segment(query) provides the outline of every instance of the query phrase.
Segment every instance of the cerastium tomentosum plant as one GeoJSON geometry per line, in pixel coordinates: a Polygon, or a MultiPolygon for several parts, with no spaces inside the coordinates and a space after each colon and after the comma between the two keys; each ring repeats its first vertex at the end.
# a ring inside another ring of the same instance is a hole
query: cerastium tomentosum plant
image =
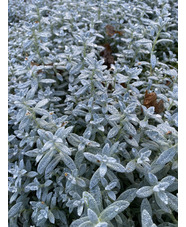
{"type": "Polygon", "coordinates": [[[168,0],[142,1],[136,0],[79,0],[9,0],[9,96],[9,135],[8,139],[9,147],[9,188],[9,227],[49,226],[80,227],[151,227],[177,227],[177,178],[178,109],[177,46],[178,42],[177,31],[177,0],[168,0]]]}

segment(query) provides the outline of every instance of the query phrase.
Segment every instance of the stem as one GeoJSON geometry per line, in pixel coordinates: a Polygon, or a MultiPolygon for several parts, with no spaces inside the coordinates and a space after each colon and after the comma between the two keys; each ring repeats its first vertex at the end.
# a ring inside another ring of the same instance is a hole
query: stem
{"type": "MultiPolygon", "coordinates": [[[[156,44],[162,29],[163,28],[160,28],[154,41],[153,44],[151,52],[151,55],[150,56],[153,54],[155,47],[156,44]]],[[[150,76],[152,76],[152,70],[153,72],[152,68],[152,64],[150,67],[150,76]]]]}
{"type": "Polygon", "coordinates": [[[177,224],[178,222],[172,213],[170,214],[168,214],[171,219],[172,219],[173,223],[177,224]]]}

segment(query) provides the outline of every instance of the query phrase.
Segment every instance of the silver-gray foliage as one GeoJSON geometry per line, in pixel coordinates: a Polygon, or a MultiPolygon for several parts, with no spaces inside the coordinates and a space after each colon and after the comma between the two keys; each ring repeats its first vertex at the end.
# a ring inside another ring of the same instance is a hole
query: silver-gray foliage
{"type": "Polygon", "coordinates": [[[8,139],[9,147],[8,185],[9,195],[9,227],[16,227],[20,226],[27,227],[33,226],[44,227],[50,226],[71,227],[132,227],[136,226],[149,227],[177,226],[177,168],[178,104],[177,45],[178,41],[177,32],[177,0],[80,0],[9,0],[8,12],[9,38],[9,135],[8,139]],[[164,108],[158,112],[155,105],[148,106],[144,104],[144,98],[147,91],[156,93],[158,102],[162,99],[164,108]],[[112,56],[114,60],[108,68],[105,64],[105,58],[99,54],[104,50],[104,44],[109,44],[112,50],[112,56]],[[116,32],[112,37],[104,30],[107,25],[113,26],[116,32]]]}

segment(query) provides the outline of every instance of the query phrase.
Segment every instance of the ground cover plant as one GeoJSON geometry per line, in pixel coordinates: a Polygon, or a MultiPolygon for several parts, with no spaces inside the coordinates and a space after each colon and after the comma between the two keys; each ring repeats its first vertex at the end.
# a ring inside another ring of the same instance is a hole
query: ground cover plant
{"type": "Polygon", "coordinates": [[[8,119],[9,135],[8,139],[9,147],[8,181],[9,199],[9,227],[47,227],[51,226],[70,227],[177,227],[177,169],[178,116],[177,49],[177,0],[79,0],[9,0],[8,12],[9,40],[9,73],[8,82],[9,100],[8,119]]]}

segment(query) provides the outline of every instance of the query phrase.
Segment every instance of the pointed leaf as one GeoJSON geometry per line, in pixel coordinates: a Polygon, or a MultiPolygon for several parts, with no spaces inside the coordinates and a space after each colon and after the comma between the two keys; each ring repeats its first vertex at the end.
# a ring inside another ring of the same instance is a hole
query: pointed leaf
{"type": "Polygon", "coordinates": [[[45,170],[45,174],[47,174],[53,171],[53,169],[57,166],[61,159],[61,158],[58,154],[47,166],[45,170]]]}
{"type": "Polygon", "coordinates": [[[151,186],[145,186],[143,187],[138,190],[137,189],[136,195],[140,198],[145,198],[151,196],[153,194],[153,190],[151,186]]]}
{"type": "Polygon", "coordinates": [[[107,163],[107,166],[112,169],[118,172],[124,173],[126,171],[125,168],[125,167],[118,163],[107,163]]]}
{"type": "Polygon", "coordinates": [[[87,211],[89,219],[92,223],[96,224],[98,221],[98,217],[96,213],[92,210],[89,208],[88,209],[88,213],[87,211]]]}
{"type": "Polygon", "coordinates": [[[41,174],[45,171],[45,169],[51,160],[54,154],[54,152],[55,151],[51,150],[47,152],[40,161],[37,168],[37,172],[41,174]]]}
{"type": "Polygon", "coordinates": [[[149,213],[145,210],[143,210],[142,213],[142,227],[153,227],[151,226],[155,227],[157,225],[153,225],[153,222],[151,217],[149,213]]]}
{"type": "Polygon", "coordinates": [[[169,149],[164,151],[159,157],[156,162],[156,164],[165,164],[173,160],[174,157],[176,153],[176,148],[174,147],[170,148],[169,149]]]}
{"type": "Polygon", "coordinates": [[[99,167],[94,173],[90,181],[90,183],[89,187],[92,188],[96,186],[99,182],[100,180],[100,178],[99,167]]]}
{"type": "Polygon", "coordinates": [[[44,106],[45,105],[49,102],[49,99],[44,99],[40,101],[36,104],[37,105],[35,107],[39,108],[44,106]]]}
{"type": "Polygon", "coordinates": [[[146,210],[150,215],[151,217],[152,215],[152,209],[150,204],[147,198],[143,199],[140,207],[141,211],[142,214],[143,210],[146,210]]]}
{"type": "Polygon", "coordinates": [[[61,158],[67,167],[72,170],[77,169],[75,164],[71,157],[70,158],[67,154],[63,153],[60,153],[61,158]]]}
{"type": "Polygon", "coordinates": [[[85,191],[83,193],[83,198],[85,202],[86,206],[92,210],[99,216],[100,212],[96,201],[93,196],[89,193],[85,191]]]}
{"type": "Polygon", "coordinates": [[[121,200],[122,201],[117,201],[108,206],[106,209],[102,211],[99,217],[100,222],[101,221],[105,221],[107,222],[111,220],[118,214],[124,210],[129,206],[129,202],[121,200]]]}
{"type": "Polygon", "coordinates": [[[104,177],[107,171],[107,167],[105,163],[102,163],[100,167],[99,168],[100,177],[104,177]]]}
{"type": "Polygon", "coordinates": [[[108,133],[107,138],[110,139],[116,136],[118,133],[121,127],[119,126],[114,126],[113,129],[112,127],[108,133]]]}
{"type": "Polygon", "coordinates": [[[11,207],[8,213],[8,217],[10,218],[16,215],[17,213],[18,215],[22,205],[22,202],[19,202],[17,203],[13,206],[11,207]]]}
{"type": "Polygon", "coordinates": [[[117,199],[118,200],[124,200],[129,202],[130,203],[133,201],[136,196],[137,189],[136,188],[133,188],[129,189],[123,192],[117,199]]]}

